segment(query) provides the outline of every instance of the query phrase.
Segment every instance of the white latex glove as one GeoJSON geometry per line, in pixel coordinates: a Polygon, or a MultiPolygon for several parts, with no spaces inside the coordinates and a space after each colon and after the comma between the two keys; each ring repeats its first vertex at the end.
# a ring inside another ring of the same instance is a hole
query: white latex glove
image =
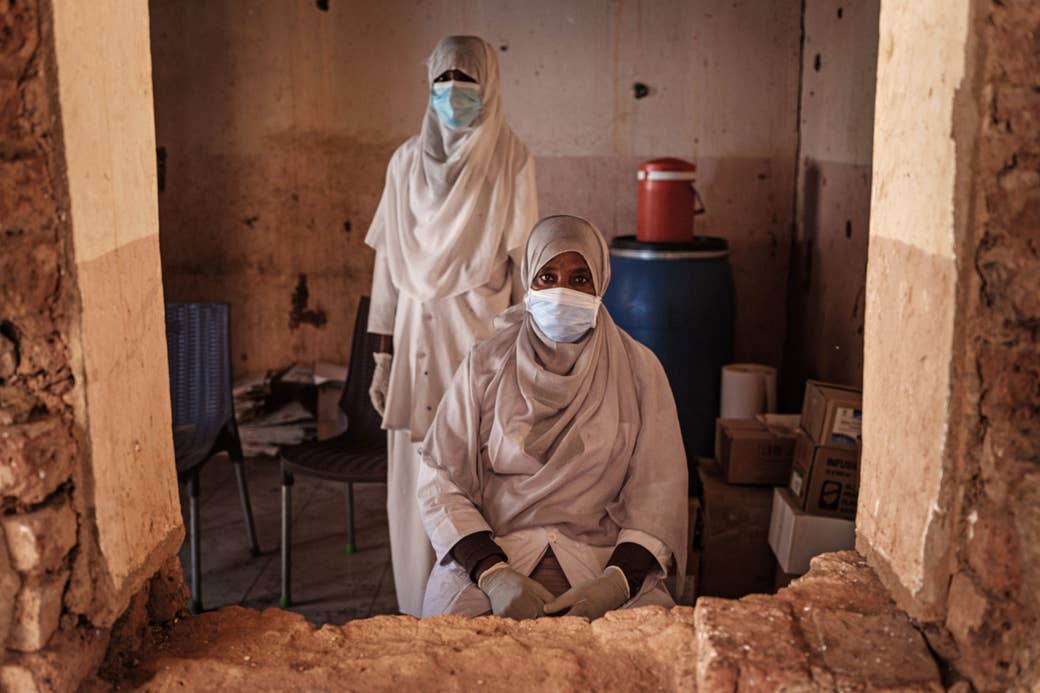
{"type": "Polygon", "coordinates": [[[545,605],[545,614],[585,617],[592,621],[609,611],[619,608],[630,599],[630,589],[625,575],[619,567],[612,565],[607,567],[601,576],[572,588],[545,605]]]}
{"type": "Polygon", "coordinates": [[[392,362],[392,355],[388,353],[374,353],[373,357],[376,365],[369,390],[369,395],[373,406],[380,416],[384,416],[392,362]]]}
{"type": "Polygon", "coordinates": [[[535,618],[545,616],[544,605],[553,599],[553,595],[541,584],[517,572],[505,562],[500,562],[484,571],[478,580],[478,587],[488,596],[494,615],[518,620],[535,618]]]}

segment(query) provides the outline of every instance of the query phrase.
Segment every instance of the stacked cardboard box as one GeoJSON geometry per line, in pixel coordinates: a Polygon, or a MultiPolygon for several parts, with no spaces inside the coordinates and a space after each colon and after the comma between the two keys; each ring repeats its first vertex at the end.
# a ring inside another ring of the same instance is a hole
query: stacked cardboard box
{"type": "Polygon", "coordinates": [[[855,541],[855,524],[853,520],[811,514],[798,508],[793,496],[787,488],[773,488],[772,513],[769,527],[768,542],[776,557],[779,567],[776,587],[783,586],[794,576],[802,575],[808,571],[811,558],[822,553],[853,548],[855,541]]]}
{"type": "Polygon", "coordinates": [[[858,496],[862,409],[860,392],[853,388],[810,380],[807,384],[800,425],[794,447],[792,470],[788,488],[774,490],[769,542],[784,575],[778,582],[807,571],[811,557],[825,552],[853,548],[855,535],[854,522],[858,496]]]}
{"type": "Polygon", "coordinates": [[[793,467],[789,486],[798,508],[812,514],[851,519],[855,519],[859,480],[859,446],[861,438],[861,393],[853,388],[811,381],[807,383],[801,419],[801,428],[795,445],[793,467]]]}
{"type": "Polygon", "coordinates": [[[798,416],[762,415],[754,419],[717,419],[715,445],[716,457],[726,482],[732,484],[748,484],[781,485],[787,484],[790,477],[797,432],[798,416]]]}
{"type": "Polygon", "coordinates": [[[737,485],[727,483],[714,459],[700,459],[698,463],[698,472],[703,488],[703,500],[701,505],[698,595],[737,598],[752,593],[772,593],[776,563],[769,548],[768,537],[771,513],[773,487],[757,485],[737,485]]]}

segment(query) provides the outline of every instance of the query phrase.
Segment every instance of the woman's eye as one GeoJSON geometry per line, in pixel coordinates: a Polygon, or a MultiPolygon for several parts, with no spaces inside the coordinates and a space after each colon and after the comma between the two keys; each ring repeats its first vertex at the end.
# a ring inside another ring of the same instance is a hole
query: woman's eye
{"type": "Polygon", "coordinates": [[[544,273],[539,276],[539,280],[543,283],[553,283],[555,280],[555,276],[549,273],[544,273]]]}
{"type": "Polygon", "coordinates": [[[573,278],[573,283],[580,285],[586,284],[588,282],[588,278],[580,275],[573,278]]]}

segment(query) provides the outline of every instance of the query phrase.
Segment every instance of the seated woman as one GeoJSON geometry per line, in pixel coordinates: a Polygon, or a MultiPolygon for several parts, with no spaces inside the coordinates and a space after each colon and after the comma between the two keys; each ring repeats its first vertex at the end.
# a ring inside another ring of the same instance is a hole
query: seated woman
{"type": "Polygon", "coordinates": [[[420,511],[437,556],[426,590],[422,615],[457,614],[472,616],[490,614],[519,619],[550,615],[576,615],[594,619],[613,609],[651,604],[674,605],[662,582],[670,569],[684,569],[687,526],[687,468],[676,409],[666,376],[656,356],[617,327],[600,301],[610,279],[609,253],[601,235],[590,222],[570,215],[541,219],[528,238],[520,276],[528,289],[525,304],[515,306],[498,317],[498,334],[473,348],[463,361],[441,403],[422,448],[418,492],[420,511]]]}

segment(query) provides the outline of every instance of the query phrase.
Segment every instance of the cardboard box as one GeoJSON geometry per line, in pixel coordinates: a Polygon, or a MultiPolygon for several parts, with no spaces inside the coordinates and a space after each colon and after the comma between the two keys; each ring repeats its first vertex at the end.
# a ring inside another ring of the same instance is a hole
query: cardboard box
{"type": "Polygon", "coordinates": [[[834,447],[815,445],[807,433],[800,431],[796,442],[791,477],[788,486],[796,500],[798,508],[813,514],[854,520],[857,508],[859,477],[859,448],[834,447]]]}
{"type": "Polygon", "coordinates": [[[729,484],[759,484],[782,485],[788,482],[791,472],[791,466],[796,437],[788,433],[777,434],[784,429],[771,429],[756,419],[718,419],[716,426],[716,456],[725,479],[729,484]]]}
{"type": "Polygon", "coordinates": [[[751,593],[772,593],[776,562],[768,545],[768,535],[772,504],[772,486],[745,486],[726,484],[715,461],[700,459],[698,463],[698,474],[702,484],[700,575],[697,588],[699,595],[738,598],[751,593]]]}
{"type": "Polygon", "coordinates": [[[809,380],[806,385],[801,418],[801,426],[817,445],[854,448],[861,439],[862,409],[862,395],[860,390],[842,385],[830,384],[809,380]]]}
{"type": "Polygon", "coordinates": [[[800,510],[795,499],[788,489],[774,487],[768,542],[783,573],[801,575],[808,571],[811,558],[823,553],[855,548],[855,523],[850,520],[814,515],[800,510]]]}

